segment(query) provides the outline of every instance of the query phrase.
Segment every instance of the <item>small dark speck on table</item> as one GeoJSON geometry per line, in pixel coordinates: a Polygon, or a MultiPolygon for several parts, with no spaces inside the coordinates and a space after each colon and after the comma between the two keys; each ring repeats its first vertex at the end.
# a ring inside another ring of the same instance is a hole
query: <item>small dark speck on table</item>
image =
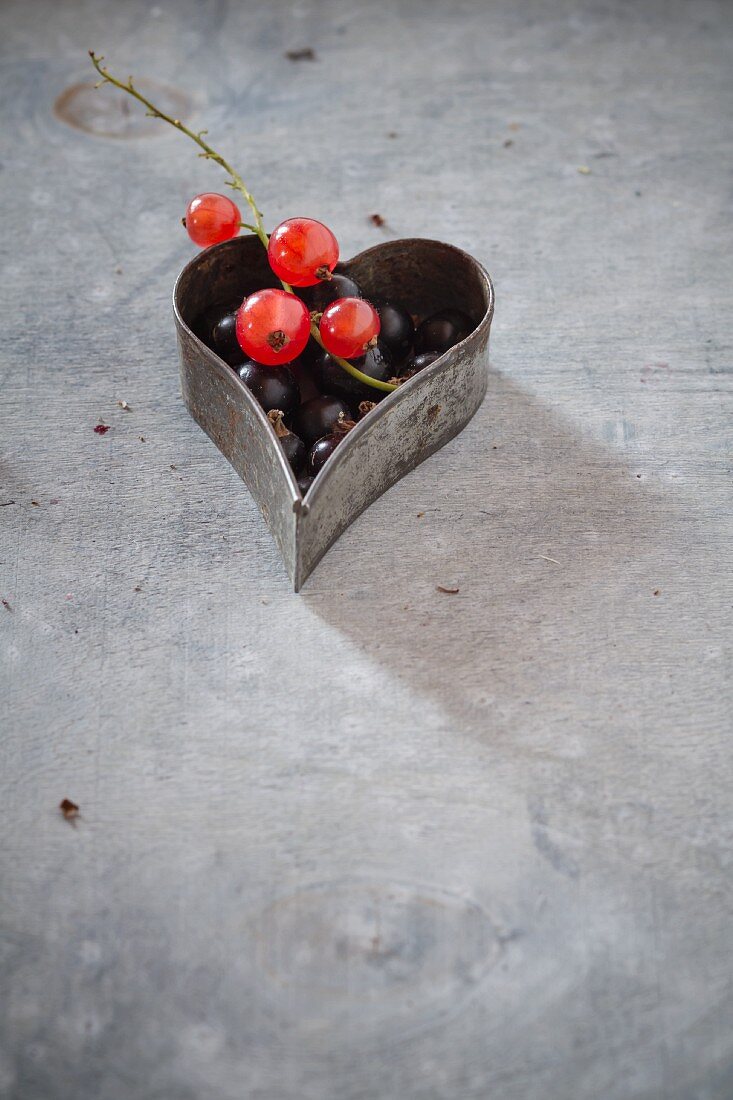
{"type": "Polygon", "coordinates": [[[76,820],[80,814],[80,810],[78,805],[68,798],[64,798],[59,805],[59,809],[65,820],[72,824],[75,824],[76,820]]]}
{"type": "Polygon", "coordinates": [[[284,56],[289,60],[293,62],[306,61],[316,61],[316,53],[312,48],[308,47],[306,48],[287,50],[284,56]]]}

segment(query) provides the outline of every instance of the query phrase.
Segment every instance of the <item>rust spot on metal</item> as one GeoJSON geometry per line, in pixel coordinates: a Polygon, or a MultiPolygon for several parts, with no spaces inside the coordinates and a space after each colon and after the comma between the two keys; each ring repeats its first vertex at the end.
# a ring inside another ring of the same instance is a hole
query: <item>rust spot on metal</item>
{"type": "MultiPolygon", "coordinates": [[[[147,117],[141,105],[139,111],[126,94],[110,86],[96,88],[94,82],[79,82],[64,89],[55,101],[54,113],[59,120],[74,128],[94,136],[118,139],[131,139],[154,136],[160,132],[160,128],[154,124],[155,120],[147,117]]],[[[177,118],[183,118],[191,111],[191,104],[187,96],[179,90],[147,80],[142,80],[137,83],[141,91],[157,102],[163,111],[177,118]]]]}
{"type": "Polygon", "coordinates": [[[441,405],[433,405],[427,410],[426,418],[429,424],[433,424],[437,418],[441,410],[441,405]]]}

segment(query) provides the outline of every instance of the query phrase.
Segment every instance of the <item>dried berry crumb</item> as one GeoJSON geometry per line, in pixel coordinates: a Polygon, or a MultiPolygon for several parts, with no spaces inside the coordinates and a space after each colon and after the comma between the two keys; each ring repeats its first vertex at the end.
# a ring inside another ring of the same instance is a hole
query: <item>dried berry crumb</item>
{"type": "Polygon", "coordinates": [[[11,605],[8,601],[8,600],[4,598],[3,597],[1,601],[3,606],[8,612],[12,612],[13,610],[12,606],[11,605]]]}
{"type": "Polygon", "coordinates": [[[448,587],[440,585],[437,585],[436,588],[439,592],[446,594],[458,594],[460,590],[458,587],[448,587]]]}
{"type": "Polygon", "coordinates": [[[79,806],[71,800],[65,797],[59,804],[59,809],[65,820],[73,824],[74,824],[80,813],[79,806]]]}
{"type": "Polygon", "coordinates": [[[286,51],[284,56],[289,60],[293,62],[304,61],[316,61],[316,56],[315,52],[311,47],[286,51]]]}
{"type": "Polygon", "coordinates": [[[38,501],[36,500],[31,500],[30,504],[37,507],[40,506],[38,501]]]}
{"type": "Polygon", "coordinates": [[[139,585],[135,585],[133,591],[137,592],[141,592],[142,591],[142,587],[139,585]]]}
{"type": "Polygon", "coordinates": [[[100,435],[105,435],[110,429],[112,427],[101,422],[94,427],[94,432],[100,435]]]}
{"type": "Polygon", "coordinates": [[[381,227],[385,225],[385,219],[381,214],[377,213],[371,214],[369,219],[373,225],[377,227],[381,227]]]}
{"type": "Polygon", "coordinates": [[[132,408],[131,407],[126,400],[119,400],[117,403],[118,407],[127,412],[131,412],[132,408]]]}
{"type": "Polygon", "coordinates": [[[140,442],[145,443],[146,441],[145,437],[144,436],[140,436],[139,438],[140,442]]]}
{"type": "Polygon", "coordinates": [[[661,590],[660,589],[656,589],[652,592],[655,597],[660,595],[661,594],[661,590]]]}

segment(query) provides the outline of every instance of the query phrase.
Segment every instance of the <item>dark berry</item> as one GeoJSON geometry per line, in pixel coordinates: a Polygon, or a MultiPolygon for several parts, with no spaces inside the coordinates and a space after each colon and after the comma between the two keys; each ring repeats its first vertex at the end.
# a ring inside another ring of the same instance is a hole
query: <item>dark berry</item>
{"type": "MultiPolygon", "coordinates": [[[[213,329],[224,317],[231,313],[235,313],[240,303],[235,301],[220,302],[206,308],[198,317],[192,327],[198,337],[212,349],[216,350],[213,339],[213,329]]],[[[240,363],[244,357],[240,348],[240,363]]]]}
{"type": "Polygon", "coordinates": [[[406,372],[411,371],[418,372],[428,366],[440,357],[441,353],[433,351],[434,352],[424,352],[413,356],[405,365],[406,372]]]}
{"type": "Polygon", "coordinates": [[[459,310],[446,309],[438,312],[425,319],[417,328],[415,340],[415,349],[417,353],[434,351],[441,354],[465,338],[473,330],[474,325],[470,318],[459,310]]]}
{"type": "Polygon", "coordinates": [[[411,352],[415,334],[415,327],[411,316],[402,306],[391,302],[383,302],[375,305],[380,318],[381,326],[379,339],[387,348],[396,362],[402,362],[411,352]]]}
{"type": "Polygon", "coordinates": [[[316,340],[310,337],[306,347],[298,358],[298,361],[310,365],[319,357],[323,350],[316,340]]]}
{"type": "Polygon", "coordinates": [[[292,424],[294,432],[301,437],[307,446],[311,447],[320,438],[331,433],[339,419],[350,419],[350,410],[346,402],[337,396],[325,395],[310,400],[299,406],[292,418],[292,424]]]}
{"type": "Polygon", "coordinates": [[[296,475],[300,473],[305,463],[308,452],[301,438],[288,430],[283,421],[283,412],[278,409],[268,411],[268,418],[290,465],[296,475]]]}
{"type": "Polygon", "coordinates": [[[315,476],[320,471],[344,437],[343,435],[334,433],[326,436],[316,441],[312,447],[308,456],[308,469],[311,475],[315,476]]]}
{"type": "Polygon", "coordinates": [[[237,369],[240,379],[245,383],[266,412],[275,409],[281,410],[285,416],[290,414],[300,405],[300,391],[297,381],[287,366],[267,366],[247,360],[237,369]]]}
{"type": "MultiPolygon", "coordinates": [[[[287,365],[287,369],[291,372],[299,388],[301,401],[306,401],[320,395],[321,391],[318,384],[315,372],[311,364],[306,361],[305,353],[287,365]]],[[[316,348],[321,351],[316,343],[316,348]]]]}
{"type": "Polygon", "coordinates": [[[305,496],[313,483],[314,477],[307,475],[300,475],[297,479],[297,484],[302,496],[305,496]]]}
{"type": "MultiPolygon", "coordinates": [[[[370,400],[378,401],[386,396],[386,392],[359,381],[349,374],[326,352],[322,351],[320,355],[313,365],[313,371],[322,390],[341,395],[352,401],[370,400]]],[[[364,356],[353,361],[353,366],[370,377],[380,381],[388,381],[394,372],[391,355],[385,345],[380,340],[374,348],[370,348],[364,356]]]]}
{"type": "Polygon", "coordinates": [[[357,283],[349,277],[339,272],[334,272],[330,279],[324,280],[313,286],[300,288],[299,295],[305,303],[310,311],[322,312],[333,302],[340,298],[363,298],[363,293],[357,283]]]}
{"type": "Polygon", "coordinates": [[[231,366],[236,366],[242,363],[244,355],[236,337],[236,311],[232,311],[223,315],[213,327],[211,337],[213,348],[220,357],[231,366]]]}

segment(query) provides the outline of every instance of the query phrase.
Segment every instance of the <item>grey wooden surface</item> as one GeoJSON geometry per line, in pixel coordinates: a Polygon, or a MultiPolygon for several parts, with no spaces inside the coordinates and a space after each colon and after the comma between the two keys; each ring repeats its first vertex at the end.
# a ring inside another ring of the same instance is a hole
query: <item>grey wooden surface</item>
{"type": "Polygon", "coordinates": [[[722,1100],[733,1096],[731,884],[729,373],[733,340],[730,188],[732,5],[723,2],[555,3],[303,0],[290,4],[5,1],[0,12],[2,263],[1,715],[0,1095],[17,1100],[652,1100],[722,1100]],[[169,291],[191,248],[177,221],[192,192],[222,187],[220,175],[159,124],[94,108],[92,129],[116,128],[124,137],[96,137],[53,116],[55,98],[89,76],[84,50],[104,50],[112,66],[184,92],[183,108],[243,170],[270,222],[300,211],[329,221],[349,255],[388,235],[435,235],[470,250],[490,269],[498,289],[489,395],[469,429],[370,508],[332,550],[299,596],[293,595],[260,517],[238,478],[185,413],[179,395],[169,291]],[[56,810],[64,796],[82,807],[75,829],[56,810]],[[309,45],[318,60],[290,63],[283,51],[309,45]]]}

